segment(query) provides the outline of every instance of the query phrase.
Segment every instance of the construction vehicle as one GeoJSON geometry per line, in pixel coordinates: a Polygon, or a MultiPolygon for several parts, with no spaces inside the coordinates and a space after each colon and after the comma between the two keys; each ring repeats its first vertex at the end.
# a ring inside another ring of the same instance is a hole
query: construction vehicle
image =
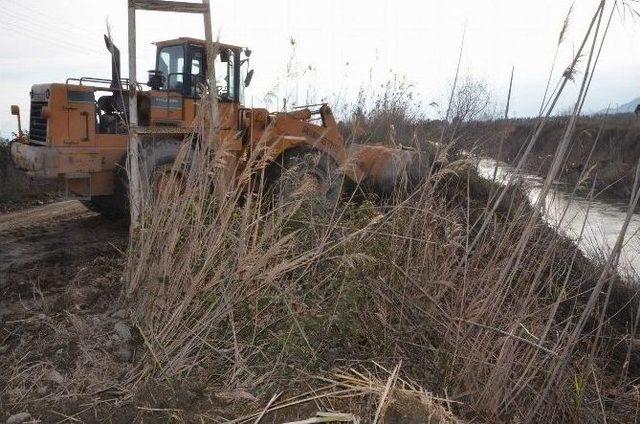
{"type": "MultiPolygon", "coordinates": [[[[18,168],[37,179],[63,179],[68,195],[81,198],[89,208],[107,214],[117,214],[126,211],[129,197],[125,165],[133,133],[141,140],[139,161],[146,169],[143,175],[154,175],[154,169],[172,164],[180,146],[193,132],[193,124],[205,91],[215,90],[219,120],[219,147],[230,153],[226,165],[229,185],[237,184],[247,160],[256,149],[267,147],[271,155],[265,174],[280,176],[283,167],[299,162],[298,158],[311,152],[316,154],[316,166],[323,167],[323,172],[316,172],[320,179],[328,175],[327,168],[338,169],[349,180],[357,184],[372,182],[382,189],[392,187],[401,174],[406,175],[414,156],[412,152],[380,146],[346,146],[331,110],[327,104],[312,105],[287,112],[271,113],[265,108],[247,108],[243,106],[243,91],[251,82],[253,71],[249,69],[250,49],[216,42],[213,49],[205,40],[181,38],[157,42],[156,65],[149,73],[146,92],[135,80],[121,79],[119,50],[105,35],[106,48],[111,52],[112,79],[86,77],[69,79],[64,83],[39,84],[32,87],[28,134],[21,132],[11,147],[11,157],[18,168]],[[134,106],[137,122],[132,133],[130,110],[134,106]],[[215,84],[211,80],[208,67],[213,62],[215,69],[215,84]],[[207,52],[215,52],[214,61],[207,60],[207,52]]],[[[136,0],[147,5],[178,3],[147,0],[136,0]]],[[[20,118],[19,108],[12,105],[12,113],[20,118]]],[[[335,195],[335,187],[328,187],[326,192],[335,195]]]]}

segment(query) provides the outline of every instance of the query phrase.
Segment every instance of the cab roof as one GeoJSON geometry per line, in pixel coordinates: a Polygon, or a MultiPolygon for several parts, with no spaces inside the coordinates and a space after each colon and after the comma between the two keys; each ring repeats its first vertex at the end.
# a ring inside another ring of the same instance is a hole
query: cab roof
{"type": "MultiPolygon", "coordinates": [[[[192,44],[200,46],[205,46],[206,42],[205,40],[187,37],[181,37],[175,39],[160,41],[153,43],[155,45],[159,47],[163,47],[172,45],[187,44],[192,44]]],[[[242,50],[244,47],[222,43],[214,42],[218,47],[231,49],[232,50],[242,50]]]]}

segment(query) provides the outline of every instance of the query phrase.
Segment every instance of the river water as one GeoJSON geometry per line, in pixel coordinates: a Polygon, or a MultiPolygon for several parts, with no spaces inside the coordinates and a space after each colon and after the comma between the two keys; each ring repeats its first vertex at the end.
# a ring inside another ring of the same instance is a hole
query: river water
{"type": "MultiPolygon", "coordinates": [[[[606,199],[595,199],[590,201],[582,194],[577,193],[572,196],[572,187],[559,183],[554,185],[547,197],[543,213],[546,220],[553,226],[557,225],[560,231],[577,242],[579,246],[588,256],[596,258],[606,257],[614,246],[625,219],[627,204],[623,202],[606,199]],[[587,219],[582,239],[578,240],[585,217],[587,219]]],[[[640,275],[640,214],[636,213],[633,217],[626,236],[619,263],[619,272],[625,277],[632,280],[637,280],[640,275]]],[[[531,203],[535,203],[541,191],[543,179],[537,176],[524,173],[520,173],[515,177],[522,181],[531,203]]],[[[497,161],[490,159],[480,159],[478,163],[478,171],[481,176],[488,179],[492,179],[497,161]]],[[[510,176],[514,174],[515,169],[506,164],[498,163],[496,180],[501,183],[505,183],[510,176]]]]}

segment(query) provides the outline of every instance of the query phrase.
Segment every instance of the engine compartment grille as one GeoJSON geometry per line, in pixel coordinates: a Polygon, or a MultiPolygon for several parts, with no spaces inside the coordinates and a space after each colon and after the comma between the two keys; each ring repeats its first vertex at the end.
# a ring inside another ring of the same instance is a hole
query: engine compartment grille
{"type": "Polygon", "coordinates": [[[47,106],[47,102],[40,102],[32,101],[31,105],[30,116],[30,127],[29,138],[31,141],[35,141],[39,142],[46,143],[47,139],[47,130],[48,120],[41,117],[41,112],[43,107],[47,106]]]}

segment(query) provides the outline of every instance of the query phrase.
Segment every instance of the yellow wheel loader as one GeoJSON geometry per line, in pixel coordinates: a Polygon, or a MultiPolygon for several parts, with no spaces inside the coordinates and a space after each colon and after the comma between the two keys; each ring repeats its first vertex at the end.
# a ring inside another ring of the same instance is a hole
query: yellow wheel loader
{"type": "MultiPolygon", "coordinates": [[[[297,164],[311,153],[316,157],[317,177],[321,178],[336,170],[355,184],[365,184],[383,191],[392,189],[399,179],[416,177],[424,163],[418,163],[415,152],[381,146],[346,145],[330,108],[327,104],[312,105],[289,112],[270,112],[263,108],[248,108],[243,106],[243,90],[250,84],[253,73],[249,68],[250,49],[216,42],[214,49],[207,49],[206,41],[190,38],[181,38],[157,42],[156,66],[150,71],[146,89],[120,76],[120,52],[105,35],[106,45],[112,56],[112,79],[86,77],[69,79],[64,83],[39,84],[32,86],[28,133],[21,132],[11,146],[11,156],[16,166],[32,177],[44,179],[63,179],[68,195],[82,199],[89,208],[105,214],[120,214],[127,210],[128,198],[125,167],[131,135],[129,124],[129,91],[134,84],[137,92],[137,133],[141,141],[139,162],[146,171],[142,175],[153,176],[156,169],[170,165],[174,160],[180,146],[194,131],[193,125],[205,91],[211,89],[217,93],[219,124],[219,147],[230,153],[226,164],[229,184],[237,184],[251,154],[259,148],[268,148],[271,159],[266,168],[267,182],[276,180],[283,168],[297,164]],[[208,81],[207,50],[214,52],[215,81],[208,81]]],[[[339,196],[334,187],[328,187],[327,196],[339,196]]],[[[20,118],[19,108],[12,105],[12,113],[20,118]]]]}

